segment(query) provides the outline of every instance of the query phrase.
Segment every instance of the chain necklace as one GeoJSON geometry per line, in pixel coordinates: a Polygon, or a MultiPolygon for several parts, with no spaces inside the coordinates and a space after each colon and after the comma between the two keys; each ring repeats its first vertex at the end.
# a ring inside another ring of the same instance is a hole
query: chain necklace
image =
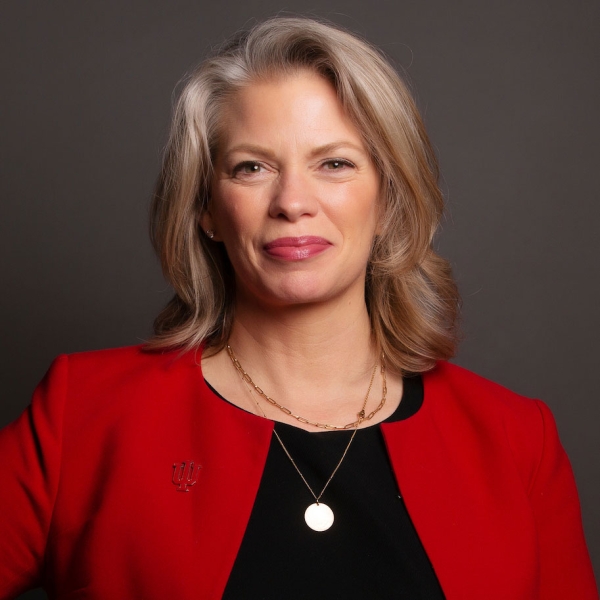
{"type": "MultiPolygon", "coordinates": [[[[342,426],[331,425],[324,423],[314,422],[294,413],[289,409],[268,396],[260,387],[256,385],[248,373],[242,367],[229,343],[226,348],[233,364],[240,374],[245,383],[251,385],[259,396],[270,404],[289,416],[304,424],[310,425],[327,430],[348,430],[353,429],[358,426],[361,422],[370,420],[384,407],[386,400],[387,392],[386,373],[382,355],[381,371],[382,379],[382,396],[379,405],[367,415],[364,409],[357,414],[357,420],[342,426]]],[[[369,393],[371,387],[369,385],[369,393]]]]}
{"type": "MultiPolygon", "coordinates": [[[[274,426],[273,432],[286,455],[294,467],[315,500],[313,504],[309,505],[305,512],[305,521],[310,528],[319,532],[329,529],[334,522],[334,514],[329,506],[319,501],[343,462],[361,423],[365,420],[365,410],[372,386],[377,368],[377,363],[373,369],[368,388],[361,410],[357,415],[358,419],[354,424],[352,435],[341,457],[318,496],[313,490],[287,449],[274,426]]],[[[228,353],[233,364],[240,374],[243,382],[260,412],[266,419],[266,414],[254,396],[253,390],[257,391],[261,396],[267,396],[254,383],[251,378],[242,368],[231,347],[227,345],[228,353]]],[[[386,385],[385,368],[382,360],[381,370],[383,383],[383,399],[379,409],[385,401],[386,385]]],[[[349,429],[349,427],[340,427],[328,426],[327,429],[349,429]]],[[[309,421],[301,421],[309,423],[309,421]]]]}

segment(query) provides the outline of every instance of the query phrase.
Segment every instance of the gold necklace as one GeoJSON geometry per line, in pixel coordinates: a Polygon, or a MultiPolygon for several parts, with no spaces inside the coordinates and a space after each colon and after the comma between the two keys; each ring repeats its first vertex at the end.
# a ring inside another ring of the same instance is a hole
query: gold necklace
{"type": "MultiPolygon", "coordinates": [[[[361,422],[371,420],[385,405],[387,393],[387,385],[385,365],[382,354],[381,370],[382,380],[382,396],[379,405],[367,415],[365,411],[366,402],[362,410],[357,415],[357,420],[342,426],[331,425],[324,423],[314,422],[294,413],[289,409],[268,396],[260,387],[256,385],[250,376],[243,368],[237,358],[231,346],[227,344],[226,348],[233,364],[240,374],[244,382],[251,385],[259,396],[269,403],[274,406],[287,415],[304,424],[310,425],[327,430],[348,430],[353,429],[358,426],[361,422]]],[[[373,380],[374,373],[377,366],[376,364],[367,395],[368,398],[373,380]]]]}
{"type": "MultiPolygon", "coordinates": [[[[364,419],[366,405],[370,394],[377,366],[375,365],[372,372],[368,389],[361,410],[358,414],[358,419],[355,423],[352,435],[339,461],[319,494],[315,493],[287,449],[274,426],[273,432],[287,457],[290,461],[315,500],[315,503],[308,506],[305,512],[305,521],[310,528],[318,532],[325,531],[333,525],[334,515],[330,507],[323,503],[319,502],[325,491],[340,467],[348,452],[360,425],[364,419]]],[[[240,374],[242,380],[260,412],[266,418],[264,411],[253,395],[253,388],[262,396],[266,395],[254,383],[249,375],[244,371],[229,345],[227,345],[230,358],[233,364],[240,374]]],[[[386,389],[384,365],[382,361],[383,388],[386,389]]],[[[337,427],[336,429],[349,429],[337,427]]],[[[331,425],[329,429],[335,429],[331,425]]]]}

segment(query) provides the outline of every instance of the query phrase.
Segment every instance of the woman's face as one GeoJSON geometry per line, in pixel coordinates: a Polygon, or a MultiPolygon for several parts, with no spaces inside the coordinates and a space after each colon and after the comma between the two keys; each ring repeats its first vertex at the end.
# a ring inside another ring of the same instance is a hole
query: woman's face
{"type": "Polygon", "coordinates": [[[215,166],[215,173],[209,210],[201,216],[202,229],[214,231],[214,240],[223,242],[235,272],[238,301],[250,300],[275,305],[316,303],[338,298],[363,302],[367,262],[378,221],[379,176],[364,146],[359,132],[343,111],[332,86],[324,79],[312,73],[302,72],[296,75],[250,85],[238,93],[225,107],[215,166]]]}

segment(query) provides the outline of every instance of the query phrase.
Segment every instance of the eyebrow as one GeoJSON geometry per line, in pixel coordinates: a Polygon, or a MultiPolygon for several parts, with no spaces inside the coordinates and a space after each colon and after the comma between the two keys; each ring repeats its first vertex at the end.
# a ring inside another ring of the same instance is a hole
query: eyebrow
{"type": "MultiPolygon", "coordinates": [[[[332,153],[341,148],[351,148],[362,153],[367,153],[364,147],[347,140],[340,140],[317,147],[311,150],[309,155],[311,158],[322,155],[332,153]]],[[[272,150],[258,145],[250,144],[240,144],[228,149],[224,154],[225,158],[236,152],[243,152],[263,156],[267,158],[275,159],[276,155],[272,150]]]]}
{"type": "Polygon", "coordinates": [[[338,141],[323,145],[316,148],[311,151],[310,156],[316,156],[324,154],[329,154],[341,148],[350,148],[363,153],[366,153],[364,146],[356,144],[350,141],[345,140],[338,141]]]}
{"type": "Polygon", "coordinates": [[[274,158],[275,154],[270,150],[266,148],[257,145],[249,144],[240,144],[228,149],[222,154],[226,158],[233,154],[237,152],[245,152],[251,154],[263,156],[270,158],[274,158]]]}

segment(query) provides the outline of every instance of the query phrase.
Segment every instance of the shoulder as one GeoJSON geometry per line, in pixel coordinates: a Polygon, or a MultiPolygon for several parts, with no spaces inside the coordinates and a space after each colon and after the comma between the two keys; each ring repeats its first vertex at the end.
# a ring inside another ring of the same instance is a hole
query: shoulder
{"type": "Polygon", "coordinates": [[[525,468],[524,477],[530,482],[543,455],[550,447],[561,448],[554,419],[550,410],[542,401],[523,396],[457,365],[440,361],[433,370],[424,374],[425,406],[434,420],[450,434],[460,437],[461,443],[472,448],[486,448],[486,452],[509,452],[525,468]]]}
{"type": "Polygon", "coordinates": [[[44,379],[38,387],[37,395],[47,398],[47,402],[53,403],[60,402],[72,418],[95,418],[105,415],[111,418],[115,413],[124,414],[147,413],[154,406],[162,406],[164,410],[173,397],[188,398],[198,386],[200,356],[201,352],[176,350],[165,352],[146,351],[142,345],[61,355],[55,359],[44,379]]]}
{"type": "Polygon", "coordinates": [[[77,385],[92,382],[96,385],[111,385],[120,382],[138,383],[142,380],[159,380],[189,369],[197,369],[200,362],[201,352],[177,350],[161,352],[146,350],[143,345],[131,346],[58,355],[49,371],[57,370],[65,372],[71,385],[77,385]]]}
{"type": "Polygon", "coordinates": [[[201,351],[195,353],[182,350],[157,351],[147,350],[143,344],[129,346],[65,354],[58,357],[60,359],[66,359],[75,369],[110,371],[119,371],[123,370],[155,368],[167,369],[175,365],[180,361],[200,360],[201,351]]]}
{"type": "Polygon", "coordinates": [[[459,366],[441,360],[436,365],[434,369],[424,374],[423,379],[433,398],[436,403],[450,403],[460,406],[462,410],[470,410],[482,415],[488,413],[495,416],[502,414],[511,415],[518,417],[527,418],[540,413],[539,401],[520,395],[497,383],[459,366]]]}

